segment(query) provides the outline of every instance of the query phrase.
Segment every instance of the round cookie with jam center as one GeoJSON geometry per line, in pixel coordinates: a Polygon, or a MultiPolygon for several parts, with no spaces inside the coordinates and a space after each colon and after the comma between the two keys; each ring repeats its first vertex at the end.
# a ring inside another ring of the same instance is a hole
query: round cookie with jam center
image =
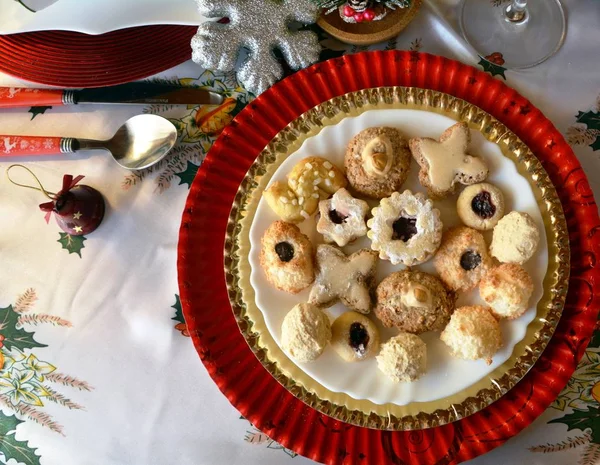
{"type": "Polygon", "coordinates": [[[394,327],[402,331],[418,334],[428,331],[441,331],[447,324],[453,311],[457,297],[455,293],[448,289],[441,280],[434,276],[420,271],[403,270],[387,276],[378,286],[376,290],[376,305],[373,311],[386,327],[394,327]]]}
{"type": "Polygon", "coordinates": [[[411,266],[422,263],[430,259],[438,248],[441,242],[443,225],[440,216],[439,210],[433,207],[433,203],[421,193],[414,193],[406,189],[402,194],[395,192],[388,198],[382,199],[379,206],[372,210],[373,217],[366,222],[369,229],[367,235],[372,241],[371,248],[378,252],[381,259],[388,260],[395,265],[402,263],[411,266]]]}
{"type": "Polygon", "coordinates": [[[332,325],[332,339],[331,343],[333,348],[340,357],[349,362],[361,361],[376,355],[379,349],[379,343],[380,339],[378,330],[374,323],[367,317],[359,313],[350,311],[343,314],[336,319],[332,325]]]}
{"type": "Polygon", "coordinates": [[[449,288],[455,291],[467,291],[478,285],[482,278],[493,265],[492,260],[488,253],[486,244],[483,235],[476,230],[466,227],[454,227],[445,232],[442,239],[442,243],[434,259],[434,265],[442,280],[449,288]]]}
{"type": "Polygon", "coordinates": [[[313,252],[312,245],[308,237],[302,233],[296,225],[282,221],[275,221],[266,230],[261,240],[260,264],[264,271],[269,282],[279,290],[295,294],[309,286],[314,280],[313,252]]]}
{"type": "Polygon", "coordinates": [[[478,230],[489,230],[493,228],[504,215],[504,197],[501,191],[494,185],[487,183],[481,183],[473,185],[467,186],[461,193],[458,198],[457,205],[457,212],[460,219],[465,225],[478,230]]]}
{"type": "Polygon", "coordinates": [[[368,197],[380,199],[386,197],[399,190],[401,186],[407,179],[411,161],[411,156],[407,141],[397,129],[386,127],[375,127],[363,130],[350,141],[346,153],[344,162],[346,170],[346,175],[350,184],[354,190],[368,197]]]}

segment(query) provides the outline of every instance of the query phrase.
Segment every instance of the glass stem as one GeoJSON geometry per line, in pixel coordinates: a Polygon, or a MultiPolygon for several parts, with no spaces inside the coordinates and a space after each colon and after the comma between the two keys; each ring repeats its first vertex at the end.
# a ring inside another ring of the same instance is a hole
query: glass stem
{"type": "Polygon", "coordinates": [[[509,6],[505,8],[504,12],[507,20],[511,22],[517,23],[522,22],[526,19],[527,15],[527,0],[513,0],[509,6]]]}

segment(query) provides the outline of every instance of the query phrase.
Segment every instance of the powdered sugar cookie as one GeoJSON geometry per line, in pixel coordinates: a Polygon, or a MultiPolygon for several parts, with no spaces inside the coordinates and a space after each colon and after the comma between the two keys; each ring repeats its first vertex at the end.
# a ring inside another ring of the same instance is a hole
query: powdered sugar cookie
{"type": "Polygon", "coordinates": [[[318,232],[322,234],[327,242],[334,242],[339,246],[344,246],[356,239],[367,234],[366,217],[369,211],[369,205],[365,201],[353,198],[346,189],[342,188],[335,193],[331,199],[319,202],[319,207],[320,217],[316,227],[318,232]]]}
{"type": "Polygon", "coordinates": [[[406,189],[402,194],[395,192],[388,198],[382,199],[379,206],[372,210],[373,217],[367,223],[369,230],[367,234],[372,241],[371,248],[379,253],[379,258],[391,261],[395,265],[401,263],[410,266],[422,263],[431,258],[440,245],[443,225],[440,218],[440,211],[433,207],[433,203],[421,193],[414,193],[406,189]]]}

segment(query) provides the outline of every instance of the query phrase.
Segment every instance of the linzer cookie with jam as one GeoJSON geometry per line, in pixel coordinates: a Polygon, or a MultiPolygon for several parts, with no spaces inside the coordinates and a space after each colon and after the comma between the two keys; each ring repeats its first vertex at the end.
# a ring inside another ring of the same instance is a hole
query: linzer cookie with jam
{"type": "Polygon", "coordinates": [[[376,127],[363,130],[351,140],[346,151],[344,162],[349,183],[355,191],[366,196],[379,199],[386,197],[399,190],[407,178],[410,166],[411,159],[407,141],[397,129],[386,127],[376,127]]]}
{"type": "Polygon", "coordinates": [[[479,183],[465,188],[458,197],[457,206],[458,215],[465,225],[478,230],[488,230],[493,228],[504,215],[504,197],[500,189],[488,183],[479,183]]]}
{"type": "Polygon", "coordinates": [[[446,197],[455,191],[457,183],[469,185],[481,182],[487,177],[489,169],[482,158],[467,153],[470,137],[470,131],[466,123],[457,123],[443,132],[438,141],[430,138],[416,138],[410,139],[409,144],[412,155],[420,166],[419,180],[422,185],[427,188],[430,197],[436,199],[446,197]]]}
{"type": "Polygon", "coordinates": [[[482,278],[493,265],[492,260],[488,253],[486,244],[483,235],[474,229],[462,226],[449,229],[444,234],[441,245],[434,259],[434,265],[442,280],[449,288],[455,291],[467,291],[478,285],[482,278]]]}
{"type": "Polygon", "coordinates": [[[372,210],[373,217],[367,223],[369,230],[367,234],[372,241],[371,248],[379,253],[379,257],[396,265],[401,263],[410,266],[422,263],[430,259],[439,247],[442,236],[442,223],[439,210],[433,207],[433,203],[421,193],[414,193],[406,189],[402,194],[395,192],[390,197],[382,199],[379,206],[372,210]]]}
{"type": "Polygon", "coordinates": [[[266,275],[268,281],[278,289],[287,292],[295,294],[309,286],[314,280],[314,273],[311,241],[303,234],[297,226],[283,221],[275,221],[266,230],[261,241],[260,263],[266,275]]]}

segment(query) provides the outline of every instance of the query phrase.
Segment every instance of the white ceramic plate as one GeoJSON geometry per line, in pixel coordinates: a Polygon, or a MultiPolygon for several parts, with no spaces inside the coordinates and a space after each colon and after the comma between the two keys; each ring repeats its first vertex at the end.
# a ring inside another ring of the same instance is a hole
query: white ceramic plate
{"type": "Polygon", "coordinates": [[[80,32],[88,34],[100,34],[119,29],[138,26],[159,24],[198,25],[207,20],[197,11],[195,0],[22,0],[25,5],[37,11],[33,13],[15,0],[0,0],[0,34],[7,34],[46,30],[63,30],[80,32]]]}
{"type": "MultiPolygon", "coordinates": [[[[495,355],[491,366],[482,361],[463,361],[450,356],[446,347],[439,339],[439,333],[433,332],[422,334],[428,349],[427,374],[413,383],[393,383],[378,370],[375,359],[354,363],[344,362],[329,346],[318,360],[312,363],[297,365],[319,383],[334,392],[344,392],[357,399],[366,399],[378,404],[390,402],[400,405],[437,400],[461,391],[486,376],[510,357],[514,347],[525,335],[527,326],[535,317],[535,308],[543,293],[543,281],[548,265],[547,242],[541,214],[528,181],[518,173],[514,163],[503,156],[498,146],[486,140],[480,133],[473,131],[470,152],[483,156],[490,167],[489,181],[501,188],[505,196],[506,212],[517,210],[529,213],[538,225],[541,235],[539,250],[524,266],[532,276],[535,286],[529,309],[520,319],[501,322],[504,347],[495,355]]],[[[338,124],[324,128],[319,134],[306,140],[300,149],[283,162],[270,181],[285,180],[286,175],[299,160],[311,155],[322,156],[342,168],[346,145],[353,136],[365,128],[377,126],[389,126],[398,128],[408,137],[438,137],[448,127],[455,123],[452,119],[438,114],[417,110],[372,110],[353,118],[347,118],[338,124]]],[[[294,296],[277,290],[268,283],[259,263],[260,240],[267,227],[278,218],[262,198],[250,231],[251,250],[249,259],[252,270],[250,279],[256,294],[256,304],[263,313],[269,331],[280,346],[281,324],[287,312],[295,305],[307,301],[309,289],[294,296]]],[[[440,211],[445,228],[461,224],[456,214],[456,196],[434,203],[440,211]]],[[[417,180],[418,166],[413,160],[408,181],[404,184],[403,189],[425,192],[417,180]]],[[[315,245],[323,239],[316,231],[314,217],[300,224],[301,230],[310,237],[315,245]]],[[[377,283],[392,272],[405,268],[380,260],[377,269],[377,283]]],[[[459,297],[458,305],[482,303],[476,289],[459,297]]],[[[365,237],[342,249],[347,253],[370,246],[370,240],[365,237]]],[[[346,310],[341,303],[326,310],[332,321],[346,310]]],[[[396,334],[396,330],[384,328],[379,324],[383,341],[396,334]]],[[[435,274],[432,264],[428,262],[415,268],[435,274]]],[[[485,232],[485,236],[489,245],[492,232],[485,232]]],[[[379,323],[376,317],[371,318],[379,323]]]]}

